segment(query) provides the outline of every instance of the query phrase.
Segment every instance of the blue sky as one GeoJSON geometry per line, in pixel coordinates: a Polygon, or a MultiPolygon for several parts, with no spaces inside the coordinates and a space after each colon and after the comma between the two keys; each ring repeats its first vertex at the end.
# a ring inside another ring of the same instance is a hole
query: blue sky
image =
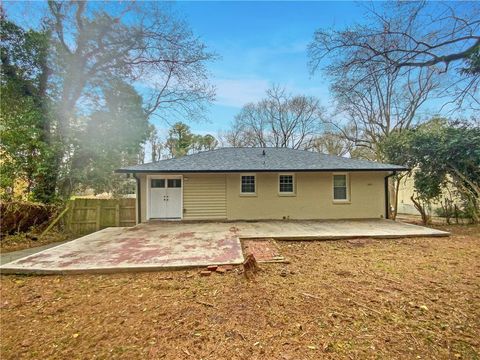
{"type": "MultiPolygon", "coordinates": [[[[216,135],[229,129],[235,116],[246,103],[258,101],[263,98],[266,90],[273,84],[284,86],[290,93],[316,96],[327,109],[331,109],[328,82],[319,71],[312,78],[307,67],[307,46],[312,39],[315,30],[319,28],[332,28],[341,29],[362,21],[367,6],[381,7],[381,2],[347,2],[343,1],[331,2],[286,2],[282,1],[256,2],[252,1],[238,2],[228,2],[178,1],[169,4],[174,13],[188,23],[195,34],[207,45],[208,49],[219,55],[219,59],[208,65],[212,83],[217,89],[217,99],[209,108],[205,122],[194,119],[170,119],[170,124],[176,121],[186,121],[194,132],[202,134],[209,133],[216,135]]],[[[36,26],[46,11],[46,1],[18,2],[4,1],[7,15],[24,27],[36,26]]],[[[155,124],[163,135],[169,124],[156,121],[155,124]]],[[[440,100],[429,100],[428,104],[434,104],[433,109],[440,109],[440,100]]],[[[108,6],[114,10],[115,2],[109,2],[108,6]]]]}
{"type": "Polygon", "coordinates": [[[208,122],[189,122],[194,132],[216,132],[228,129],[234,117],[245,103],[262,99],[266,89],[273,83],[285,86],[291,93],[311,95],[319,97],[324,105],[328,106],[329,98],[327,81],[323,79],[320,72],[313,77],[308,73],[306,48],[316,28],[343,27],[356,21],[364,12],[360,4],[349,2],[177,2],[174,7],[179,14],[187,20],[196,35],[200,36],[209,48],[217,53],[221,58],[209,66],[213,83],[217,88],[217,100],[213,103],[207,116],[208,122]]]}
{"type": "MultiPolygon", "coordinates": [[[[179,1],[172,4],[172,9],[177,16],[186,20],[195,34],[206,44],[209,50],[218,54],[220,58],[208,66],[212,83],[217,87],[217,99],[209,108],[205,121],[197,121],[193,119],[172,119],[171,123],[178,120],[187,122],[195,133],[211,133],[215,135],[229,128],[235,116],[244,104],[260,100],[264,95],[267,88],[273,84],[285,86],[290,93],[312,95],[320,98],[323,105],[328,107],[329,101],[328,82],[318,73],[311,78],[307,66],[307,46],[317,28],[344,27],[358,21],[364,12],[362,3],[341,2],[221,2],[179,1]]],[[[8,16],[21,25],[27,27],[34,26],[46,12],[46,2],[15,2],[8,1],[5,6],[8,16]],[[38,15],[32,17],[33,12],[38,15]]],[[[156,121],[155,125],[162,131],[168,125],[156,121]]]]}

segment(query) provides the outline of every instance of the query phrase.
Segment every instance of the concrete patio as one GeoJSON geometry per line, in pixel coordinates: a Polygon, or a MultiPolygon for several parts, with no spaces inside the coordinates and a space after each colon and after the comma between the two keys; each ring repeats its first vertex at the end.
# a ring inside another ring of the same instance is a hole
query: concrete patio
{"type": "Polygon", "coordinates": [[[153,270],[194,267],[201,267],[213,264],[240,264],[244,260],[240,239],[257,238],[274,238],[280,240],[318,240],[357,238],[390,238],[448,236],[447,232],[409,224],[387,220],[331,220],[329,221],[269,221],[247,222],[151,222],[128,228],[108,228],[49,249],[44,250],[0,266],[1,273],[32,273],[47,274],[58,273],[111,272],[153,270]]]}

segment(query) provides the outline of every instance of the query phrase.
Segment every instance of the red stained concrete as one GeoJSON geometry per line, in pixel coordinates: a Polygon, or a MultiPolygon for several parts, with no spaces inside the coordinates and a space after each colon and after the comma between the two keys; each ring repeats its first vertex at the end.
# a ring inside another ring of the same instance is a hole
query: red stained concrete
{"type": "Polygon", "coordinates": [[[229,230],[229,226],[224,226],[223,231],[212,231],[201,224],[156,223],[154,224],[143,224],[133,228],[108,228],[70,242],[18,260],[5,265],[1,268],[2,272],[31,273],[82,272],[96,272],[130,270],[149,270],[167,268],[175,268],[205,266],[213,264],[240,264],[243,260],[242,250],[238,236],[232,236],[229,230]]]}

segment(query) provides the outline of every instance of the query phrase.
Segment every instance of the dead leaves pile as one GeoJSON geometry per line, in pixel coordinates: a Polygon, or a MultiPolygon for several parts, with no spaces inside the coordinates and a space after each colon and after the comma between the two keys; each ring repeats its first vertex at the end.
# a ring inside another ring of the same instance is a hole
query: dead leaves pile
{"type": "Polygon", "coordinates": [[[478,227],[450,227],[455,236],[448,238],[385,240],[372,240],[359,244],[346,241],[316,242],[279,242],[281,252],[291,260],[290,264],[263,264],[254,281],[248,281],[236,270],[221,276],[200,277],[197,270],[153,273],[32,277],[1,276],[2,295],[0,303],[2,359],[43,358],[84,358],[159,359],[245,359],[392,358],[477,358],[480,345],[480,241],[478,227]]]}

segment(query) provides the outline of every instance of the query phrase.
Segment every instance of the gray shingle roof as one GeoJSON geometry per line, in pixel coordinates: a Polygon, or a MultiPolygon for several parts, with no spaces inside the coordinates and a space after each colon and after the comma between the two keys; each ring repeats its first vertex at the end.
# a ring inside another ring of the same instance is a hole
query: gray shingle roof
{"type": "Polygon", "coordinates": [[[165,160],[118,169],[117,172],[126,173],[137,173],[160,172],[164,173],[193,172],[251,172],[304,171],[391,171],[395,170],[400,171],[407,169],[401,166],[370,161],[347,158],[307,151],[284,148],[221,148],[215,150],[202,152],[178,158],[165,160]]]}

